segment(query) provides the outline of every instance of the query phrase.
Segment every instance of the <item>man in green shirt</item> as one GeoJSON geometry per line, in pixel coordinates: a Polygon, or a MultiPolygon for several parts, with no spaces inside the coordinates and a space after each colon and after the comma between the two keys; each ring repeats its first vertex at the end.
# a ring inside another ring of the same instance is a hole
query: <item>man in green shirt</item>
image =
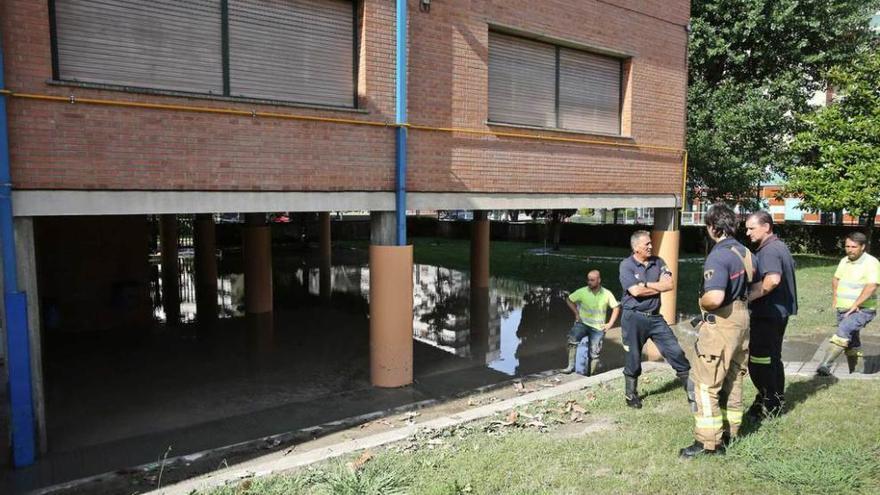
{"type": "Polygon", "coordinates": [[[619,303],[610,291],[601,286],[601,276],[599,270],[591,270],[587,275],[587,286],[581,288],[572,293],[566,301],[575,318],[574,324],[569,333],[568,347],[569,353],[568,367],[562,371],[566,373],[572,373],[575,369],[575,360],[578,343],[583,339],[588,339],[589,347],[589,363],[587,367],[590,376],[594,374],[598,365],[598,358],[601,351],[604,332],[611,328],[620,313],[619,303]],[[606,320],[609,307],[612,309],[610,319],[606,320]]]}
{"type": "Polygon", "coordinates": [[[845,242],[846,257],[841,260],[832,280],[833,298],[833,306],[837,313],[838,330],[831,338],[824,358],[816,373],[821,376],[830,376],[832,372],[831,366],[836,358],[842,353],[846,353],[850,373],[863,371],[863,358],[860,346],[860,332],[876,315],[877,302],[876,290],[880,280],[880,261],[866,252],[866,236],[860,232],[853,232],[847,235],[845,242]]]}

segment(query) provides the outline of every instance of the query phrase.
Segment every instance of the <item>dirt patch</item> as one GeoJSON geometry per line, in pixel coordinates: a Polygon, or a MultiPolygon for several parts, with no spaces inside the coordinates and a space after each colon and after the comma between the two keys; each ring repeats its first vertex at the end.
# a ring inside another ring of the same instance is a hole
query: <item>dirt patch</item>
{"type": "Polygon", "coordinates": [[[580,438],[592,434],[607,431],[612,431],[617,429],[616,421],[612,417],[599,416],[588,422],[580,423],[574,422],[565,424],[553,429],[550,435],[555,438],[580,438]]]}

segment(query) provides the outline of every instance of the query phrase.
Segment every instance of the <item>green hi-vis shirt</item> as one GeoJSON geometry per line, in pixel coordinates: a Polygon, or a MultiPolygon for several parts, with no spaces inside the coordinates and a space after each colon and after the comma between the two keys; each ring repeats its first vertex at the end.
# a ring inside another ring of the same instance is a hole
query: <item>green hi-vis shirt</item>
{"type": "Polygon", "coordinates": [[[602,287],[595,293],[588,287],[583,287],[573,292],[569,297],[569,301],[576,304],[578,308],[579,316],[581,322],[596,329],[602,329],[605,323],[608,308],[616,308],[619,304],[612,292],[602,287]]]}
{"type": "MultiPolygon", "coordinates": [[[[840,262],[834,275],[838,280],[836,296],[836,308],[845,309],[852,307],[866,285],[880,283],[880,261],[868,253],[864,253],[854,261],[850,261],[848,257],[844,257],[840,262]]],[[[877,309],[877,298],[875,294],[859,306],[865,309],[877,309]]]]}

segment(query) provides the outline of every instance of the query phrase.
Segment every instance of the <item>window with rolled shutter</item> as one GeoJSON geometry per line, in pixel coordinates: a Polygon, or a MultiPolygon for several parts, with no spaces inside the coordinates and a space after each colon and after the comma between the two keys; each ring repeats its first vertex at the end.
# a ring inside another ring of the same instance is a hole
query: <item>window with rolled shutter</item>
{"type": "Polygon", "coordinates": [[[612,134],[620,134],[621,75],[622,63],[621,59],[555,45],[507,34],[489,32],[489,98],[488,113],[490,122],[527,125],[612,134]]]}
{"type": "Polygon", "coordinates": [[[560,47],[559,82],[559,127],[569,129],[615,134],[620,133],[620,98],[621,60],[613,58],[560,47]]]}
{"type": "Polygon", "coordinates": [[[556,60],[555,47],[548,44],[498,33],[489,32],[489,120],[496,122],[552,127],[556,126],[555,108],[556,88],[556,60]]]}
{"type": "Polygon", "coordinates": [[[350,107],[354,105],[354,20],[353,3],[349,0],[229,0],[229,46],[230,94],[236,96],[289,100],[308,103],[350,107]]]}
{"type": "Polygon", "coordinates": [[[184,2],[171,0],[54,0],[57,76],[64,80],[194,92],[223,94],[223,82],[221,34],[221,9],[219,0],[191,0],[184,2]]]}

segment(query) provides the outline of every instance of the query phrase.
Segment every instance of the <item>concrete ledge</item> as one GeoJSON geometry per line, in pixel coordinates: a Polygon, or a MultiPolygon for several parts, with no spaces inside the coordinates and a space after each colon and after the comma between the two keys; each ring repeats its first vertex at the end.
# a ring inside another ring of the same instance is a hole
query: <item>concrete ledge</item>
{"type": "MultiPolygon", "coordinates": [[[[556,386],[478,407],[447,416],[357,439],[350,440],[300,453],[274,453],[231,467],[148,493],[171,495],[185,495],[197,490],[202,491],[238,482],[243,479],[273,475],[369,448],[375,448],[404,440],[422,429],[442,429],[487,418],[502,412],[537,401],[545,400],[577,391],[622,377],[622,369],[616,369],[596,376],[578,378],[556,386]]],[[[646,372],[669,368],[665,363],[645,362],[642,367],[646,372]]]]}
{"type": "MultiPolygon", "coordinates": [[[[320,211],[393,211],[395,207],[393,192],[375,191],[324,192],[216,191],[101,191],[79,190],[17,190],[12,193],[14,214],[18,217],[86,215],[109,215],[272,212],[277,211],[315,212],[320,211]]],[[[679,197],[673,194],[536,194],[522,193],[412,192],[407,194],[407,209],[413,210],[456,209],[472,210],[517,209],[628,208],[642,207],[673,208],[680,206],[679,197]]]]}

